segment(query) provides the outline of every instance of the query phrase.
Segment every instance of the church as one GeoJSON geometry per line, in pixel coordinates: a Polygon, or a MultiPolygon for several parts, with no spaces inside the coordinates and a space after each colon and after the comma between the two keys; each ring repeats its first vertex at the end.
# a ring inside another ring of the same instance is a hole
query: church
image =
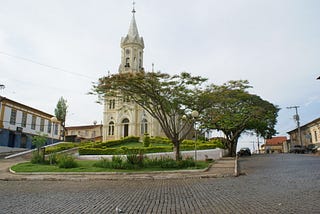
{"type": "MultiPolygon", "coordinates": [[[[128,98],[110,97],[106,97],[104,101],[103,126],[103,141],[114,140],[129,136],[136,136],[142,138],[145,134],[149,134],[149,136],[158,136],[165,137],[165,135],[157,120],[155,119],[147,112],[144,109],[128,98]]],[[[144,71],[143,62],[143,55],[144,43],[143,38],[139,35],[135,17],[135,10],[133,7],[132,13],[132,17],[127,35],[121,38],[121,61],[118,72],[121,73],[137,72],[144,71]]]]}

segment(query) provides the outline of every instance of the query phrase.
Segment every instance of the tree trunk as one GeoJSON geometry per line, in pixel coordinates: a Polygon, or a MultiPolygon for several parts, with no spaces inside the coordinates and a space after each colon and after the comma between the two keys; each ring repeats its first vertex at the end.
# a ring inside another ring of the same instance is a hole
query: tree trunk
{"type": "Polygon", "coordinates": [[[174,144],[173,142],[174,146],[173,151],[175,156],[175,160],[178,161],[181,159],[180,156],[180,143],[175,142],[174,144]]]}
{"type": "Polygon", "coordinates": [[[228,143],[228,156],[233,157],[237,156],[236,155],[236,153],[237,143],[230,141],[228,143]]]}

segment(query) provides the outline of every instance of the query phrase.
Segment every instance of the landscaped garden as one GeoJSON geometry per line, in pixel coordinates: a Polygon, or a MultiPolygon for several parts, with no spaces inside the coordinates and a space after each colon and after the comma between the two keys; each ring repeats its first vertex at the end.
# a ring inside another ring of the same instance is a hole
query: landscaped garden
{"type": "MultiPolygon", "coordinates": [[[[209,162],[203,161],[194,161],[193,157],[188,157],[182,160],[177,161],[168,157],[155,158],[151,159],[144,155],[148,153],[172,152],[173,147],[171,142],[165,138],[151,138],[146,135],[142,142],[139,142],[139,137],[129,137],[118,140],[103,142],[64,143],[45,148],[45,157],[41,149],[34,151],[31,162],[17,164],[11,168],[17,172],[130,172],[159,171],[173,170],[190,169],[203,169],[209,166],[209,162]],[[112,159],[89,160],[77,160],[72,154],[59,154],[57,153],[69,149],[77,147],[80,155],[113,155],[112,159]]],[[[221,142],[217,140],[213,141],[197,141],[197,150],[208,149],[221,148],[222,146],[221,142]]],[[[193,150],[195,147],[195,141],[189,140],[184,140],[181,146],[181,150],[184,151],[193,150]]]]}
{"type": "MultiPolygon", "coordinates": [[[[171,141],[166,138],[154,137],[150,137],[146,135],[141,143],[139,141],[139,137],[127,137],[119,140],[115,140],[103,142],[81,143],[79,147],[79,155],[123,155],[134,153],[141,154],[155,153],[166,152],[173,152],[173,145],[171,141]]],[[[180,146],[180,151],[189,151],[195,149],[195,143],[197,150],[213,149],[218,148],[224,148],[220,140],[204,141],[200,140],[196,141],[192,140],[184,140],[180,146]]]]}

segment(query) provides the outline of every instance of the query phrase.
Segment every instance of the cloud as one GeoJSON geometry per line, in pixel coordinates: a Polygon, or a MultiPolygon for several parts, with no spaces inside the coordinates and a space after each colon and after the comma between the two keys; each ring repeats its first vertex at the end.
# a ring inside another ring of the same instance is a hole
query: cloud
{"type": "MultiPolygon", "coordinates": [[[[144,67],[151,71],[151,64],[155,62],[155,69],[170,73],[185,71],[207,77],[212,83],[220,84],[232,79],[248,79],[253,87],[252,92],[282,107],[293,105],[300,105],[312,110],[305,113],[301,106],[301,113],[306,114],[303,118],[314,118],[319,116],[315,106],[319,106],[319,82],[314,79],[319,76],[320,62],[318,58],[320,54],[320,1],[278,1],[274,0],[266,1],[237,0],[223,1],[168,1],[152,1],[142,0],[136,3],[136,18],[140,35],[144,37],[145,44],[144,57],[144,67]]],[[[69,125],[89,124],[94,120],[100,121],[103,117],[102,106],[95,104],[96,97],[85,95],[90,89],[93,81],[106,74],[109,69],[113,73],[117,72],[120,61],[120,39],[127,33],[131,17],[131,2],[114,0],[80,1],[73,0],[67,1],[43,1],[39,0],[21,1],[3,1],[0,10],[0,51],[27,58],[52,66],[61,68],[81,75],[76,75],[46,67],[0,54],[0,68],[2,80],[8,86],[1,93],[11,98],[48,112],[52,113],[60,96],[64,96],[68,101],[71,114],[69,125]],[[88,75],[92,80],[81,77],[88,75]]],[[[289,113],[283,110],[279,114],[279,129],[282,133],[289,127],[292,121],[288,121],[289,113]]]]}

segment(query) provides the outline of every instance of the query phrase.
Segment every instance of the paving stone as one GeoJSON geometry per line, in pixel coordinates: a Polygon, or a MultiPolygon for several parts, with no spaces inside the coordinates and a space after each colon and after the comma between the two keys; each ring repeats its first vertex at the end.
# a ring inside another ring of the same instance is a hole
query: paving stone
{"type": "Polygon", "coordinates": [[[162,179],[153,180],[149,179],[143,180],[130,179],[120,180],[74,180],[50,181],[46,180],[14,181],[0,181],[0,213],[115,213],[116,206],[128,213],[172,213],[176,214],[221,213],[319,213],[320,207],[320,157],[309,155],[279,154],[271,154],[240,158],[239,163],[241,171],[247,175],[237,177],[215,178],[162,179]]]}

